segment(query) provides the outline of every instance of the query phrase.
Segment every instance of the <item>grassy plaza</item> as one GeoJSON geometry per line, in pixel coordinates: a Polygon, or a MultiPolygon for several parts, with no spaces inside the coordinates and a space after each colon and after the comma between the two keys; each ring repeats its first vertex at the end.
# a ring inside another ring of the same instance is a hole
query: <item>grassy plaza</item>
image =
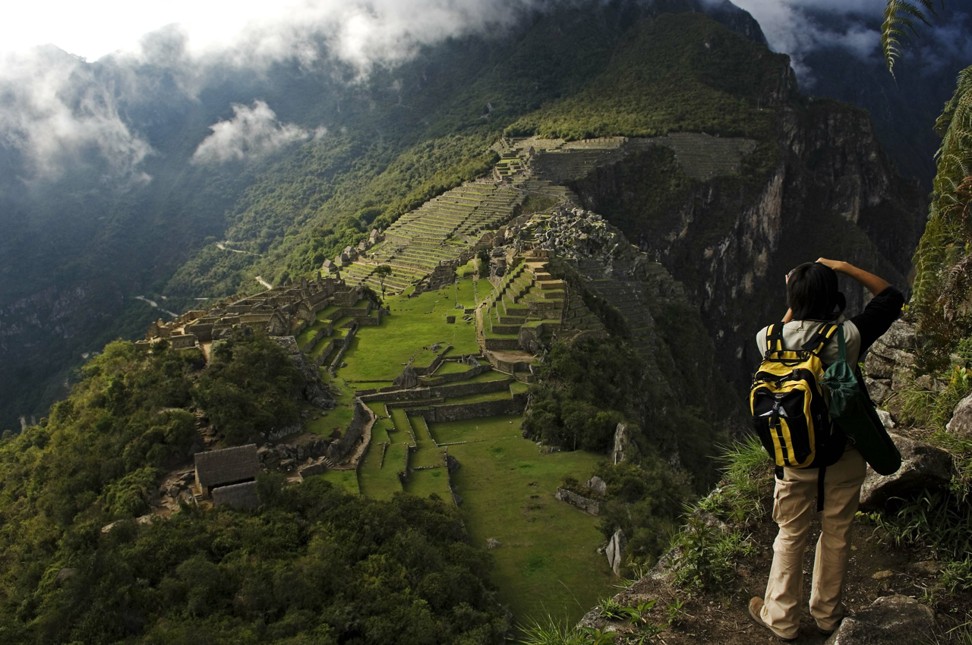
{"type": "MultiPolygon", "coordinates": [[[[586,481],[602,456],[581,452],[542,453],[537,444],[522,437],[519,416],[488,417],[429,424],[414,408],[423,402],[409,404],[375,401],[367,404],[377,418],[369,445],[357,472],[331,470],[323,476],[340,487],[375,499],[389,499],[401,491],[420,496],[436,496],[452,504],[454,490],[472,537],[479,546],[490,546],[495,563],[493,574],[502,598],[522,625],[549,616],[573,622],[610,591],[613,578],[604,557],[595,551],[604,540],[597,528],[598,519],[553,498],[557,488],[567,476],[586,481]],[[446,465],[447,454],[460,464],[450,475],[446,465]]],[[[448,358],[480,353],[473,316],[464,312],[475,308],[475,297],[486,298],[489,283],[467,275],[452,286],[414,296],[391,296],[385,301],[391,312],[379,326],[360,326],[334,377],[324,374],[329,386],[338,396],[338,407],[308,424],[314,433],[327,434],[350,421],[355,391],[390,386],[408,364],[420,368],[429,367],[439,355],[448,358]]],[[[449,398],[439,403],[473,405],[502,399],[526,391],[526,385],[515,381],[507,388],[449,398]]],[[[467,364],[446,360],[433,375],[457,378],[471,369],[467,364]]],[[[491,384],[510,376],[490,370],[459,381],[463,384],[491,384]]],[[[326,318],[301,334],[298,342],[306,349],[327,322],[326,318]]],[[[329,337],[319,340],[313,350],[326,343],[329,337]]],[[[335,327],[334,336],[346,332],[335,327]]]]}

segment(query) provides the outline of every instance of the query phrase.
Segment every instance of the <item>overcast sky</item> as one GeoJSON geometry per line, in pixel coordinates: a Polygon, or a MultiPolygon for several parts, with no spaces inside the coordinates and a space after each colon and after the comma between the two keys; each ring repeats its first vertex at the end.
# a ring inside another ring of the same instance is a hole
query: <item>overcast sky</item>
{"type": "Polygon", "coordinates": [[[73,54],[92,60],[117,51],[134,51],[145,34],[176,23],[187,33],[196,51],[226,46],[236,40],[248,26],[281,22],[289,14],[319,3],[288,0],[269,2],[265,0],[177,0],[138,2],[127,0],[89,0],[83,3],[72,0],[31,0],[27,2],[11,3],[0,12],[0,48],[4,51],[20,51],[35,46],[53,44],[73,54]]]}
{"type": "MultiPolygon", "coordinates": [[[[256,69],[271,62],[293,58],[311,67],[322,53],[318,44],[326,41],[329,52],[365,75],[377,64],[392,64],[408,58],[418,47],[454,36],[492,31],[514,23],[526,8],[545,7],[568,0],[151,0],[144,2],[130,0],[26,0],[6,3],[0,11],[0,110],[0,146],[20,151],[34,176],[56,176],[65,165],[94,145],[116,169],[114,174],[144,181],[139,164],[153,152],[140,133],[131,131],[117,109],[117,98],[123,91],[138,96],[137,78],[129,88],[108,87],[82,62],[37,47],[51,44],[90,62],[115,53],[118,68],[137,70],[143,60],[177,70],[183,91],[191,95],[194,70],[211,57],[256,69]]],[[[879,20],[886,0],[733,0],[759,21],[773,50],[790,54],[802,82],[810,81],[801,57],[820,45],[839,45],[858,57],[878,57],[878,34],[854,17],[863,15],[879,20]],[[807,18],[807,9],[826,11],[840,18],[827,28],[807,18]]],[[[209,137],[199,143],[194,163],[219,163],[261,154],[301,141],[319,140],[327,136],[324,124],[302,128],[279,121],[273,107],[255,96],[249,104],[229,106],[233,115],[211,125],[209,137]]],[[[940,26],[933,39],[935,51],[972,57],[972,42],[965,24],[940,26]]],[[[950,0],[961,7],[972,0],[950,0]]]]}
{"type": "MultiPolygon", "coordinates": [[[[399,40],[430,35],[433,27],[439,34],[466,28],[477,28],[492,19],[502,22],[511,7],[534,4],[534,0],[278,0],[175,0],[139,2],[128,0],[34,0],[12,3],[0,11],[0,51],[19,51],[39,45],[52,44],[91,61],[116,51],[135,52],[145,34],[175,24],[186,36],[190,52],[199,53],[225,49],[262,32],[262,48],[285,47],[284,41],[317,28],[341,32],[348,55],[356,48],[367,48],[369,39],[399,40]]],[[[843,15],[856,12],[880,16],[885,0],[738,0],[734,3],[750,11],[760,22],[774,48],[782,52],[812,46],[822,35],[800,19],[802,8],[812,7],[843,15]]],[[[873,48],[875,35],[853,27],[840,35],[851,49],[873,48]]]]}

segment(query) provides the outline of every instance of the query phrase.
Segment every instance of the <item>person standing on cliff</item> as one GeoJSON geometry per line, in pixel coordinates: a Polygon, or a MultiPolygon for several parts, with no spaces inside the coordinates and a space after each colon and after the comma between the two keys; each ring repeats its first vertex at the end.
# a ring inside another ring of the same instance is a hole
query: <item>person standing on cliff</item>
{"type": "MultiPolygon", "coordinates": [[[[834,321],[842,326],[846,344],[846,361],[853,366],[875,340],[885,333],[900,314],[904,301],[902,293],[883,279],[847,262],[820,258],[815,262],[802,263],[787,275],[786,288],[789,309],[784,317],[783,340],[786,348],[799,348],[813,336],[822,321],[834,321]],[[838,289],[838,273],[848,276],[864,286],[873,296],[862,312],[849,319],[843,318],[844,298],[838,289]]],[[[780,528],[774,543],[774,556],[764,596],[751,598],[748,607],[751,618],[783,641],[796,640],[800,621],[799,610],[803,596],[803,557],[808,541],[811,516],[816,509],[820,468],[800,469],[785,467],[775,481],[773,518],[780,528]]],[[[861,487],[865,478],[866,464],[860,453],[851,445],[845,445],[842,456],[834,465],[827,466],[823,484],[823,507],[820,515],[821,529],[815,552],[809,609],[819,631],[825,634],[833,633],[843,617],[842,592],[850,549],[849,532],[859,503],[861,487]]],[[[830,364],[839,357],[836,341],[825,344],[820,354],[823,364],[830,364]]],[[[761,353],[765,351],[767,327],[756,335],[761,353]]]]}

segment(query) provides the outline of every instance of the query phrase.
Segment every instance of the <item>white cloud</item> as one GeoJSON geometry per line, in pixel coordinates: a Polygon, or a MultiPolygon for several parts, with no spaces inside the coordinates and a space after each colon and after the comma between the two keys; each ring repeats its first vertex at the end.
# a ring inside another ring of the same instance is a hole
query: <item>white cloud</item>
{"type": "Polygon", "coordinates": [[[799,57],[816,48],[826,45],[843,47],[860,56],[869,56],[875,52],[878,42],[878,32],[866,27],[852,17],[868,16],[877,22],[883,14],[884,0],[733,0],[736,5],[750,12],[760,24],[771,47],[775,50],[799,57]],[[814,12],[822,12],[841,17],[841,24],[836,27],[823,27],[809,17],[814,12]]]}
{"type": "Polygon", "coordinates": [[[415,46],[491,26],[508,24],[522,7],[550,5],[566,0],[451,0],[283,0],[275,3],[262,0],[169,0],[165,2],[133,3],[126,0],[93,0],[84,4],[66,0],[31,0],[0,9],[0,52],[51,44],[92,61],[113,52],[137,53],[143,34],[174,26],[187,35],[187,48],[195,57],[218,53],[230,53],[244,61],[262,58],[278,59],[309,54],[308,42],[322,35],[330,38],[334,52],[347,62],[365,68],[376,62],[400,59],[412,52],[415,46]]]}
{"type": "MultiPolygon", "coordinates": [[[[82,4],[60,0],[33,0],[0,9],[0,146],[16,149],[29,163],[35,177],[57,177],[71,161],[93,150],[106,161],[106,174],[141,178],[137,167],[152,150],[146,140],[125,123],[126,111],[160,95],[154,83],[167,82],[165,98],[193,100],[214,64],[232,63],[257,73],[264,73],[272,63],[294,59],[307,69],[325,58],[345,63],[362,79],[376,67],[401,63],[422,47],[448,38],[500,29],[517,21],[524,9],[573,0],[390,0],[284,0],[278,4],[259,0],[171,0],[165,3],[133,3],[120,0],[96,0],[82,4]],[[36,47],[49,42],[92,60],[108,52],[115,52],[98,67],[51,47],[36,47]]],[[[256,154],[314,134],[267,119],[268,107],[257,104],[237,112],[232,120],[218,125],[197,152],[196,160],[216,160],[256,154]]]]}
{"type": "Polygon", "coordinates": [[[120,117],[116,98],[111,89],[93,77],[90,68],[80,60],[52,48],[41,48],[26,54],[4,56],[1,60],[3,73],[0,77],[0,145],[18,151],[27,162],[25,180],[58,178],[69,165],[91,162],[93,152],[104,164],[105,179],[144,181],[149,179],[138,167],[151,150],[150,144],[130,130],[120,117]]]}
{"type": "Polygon", "coordinates": [[[199,144],[192,158],[194,163],[223,163],[231,161],[238,161],[264,156],[296,142],[305,141],[313,137],[319,138],[327,132],[322,128],[312,132],[291,124],[283,124],[279,122],[274,111],[264,101],[255,101],[252,107],[237,104],[233,106],[234,115],[232,119],[218,122],[210,127],[212,133],[199,144]]]}
{"type": "Polygon", "coordinates": [[[874,27],[882,19],[885,0],[733,0],[734,4],[748,11],[759,23],[772,50],[790,55],[793,68],[803,81],[813,83],[808,70],[803,62],[804,57],[812,51],[823,47],[836,47],[844,49],[857,58],[865,59],[879,55],[879,33],[874,27]],[[838,19],[822,24],[813,18],[814,14],[825,14],[838,19]]]}

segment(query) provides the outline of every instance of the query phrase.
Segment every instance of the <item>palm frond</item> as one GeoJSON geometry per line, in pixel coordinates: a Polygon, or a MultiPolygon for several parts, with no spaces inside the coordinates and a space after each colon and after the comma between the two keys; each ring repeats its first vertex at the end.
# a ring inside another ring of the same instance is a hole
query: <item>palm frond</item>
{"type": "Polygon", "coordinates": [[[907,39],[909,31],[912,35],[917,34],[917,23],[920,22],[930,26],[929,16],[935,14],[934,0],[887,0],[881,31],[882,52],[889,72],[894,76],[894,66],[901,53],[900,46],[903,40],[907,39]]]}

